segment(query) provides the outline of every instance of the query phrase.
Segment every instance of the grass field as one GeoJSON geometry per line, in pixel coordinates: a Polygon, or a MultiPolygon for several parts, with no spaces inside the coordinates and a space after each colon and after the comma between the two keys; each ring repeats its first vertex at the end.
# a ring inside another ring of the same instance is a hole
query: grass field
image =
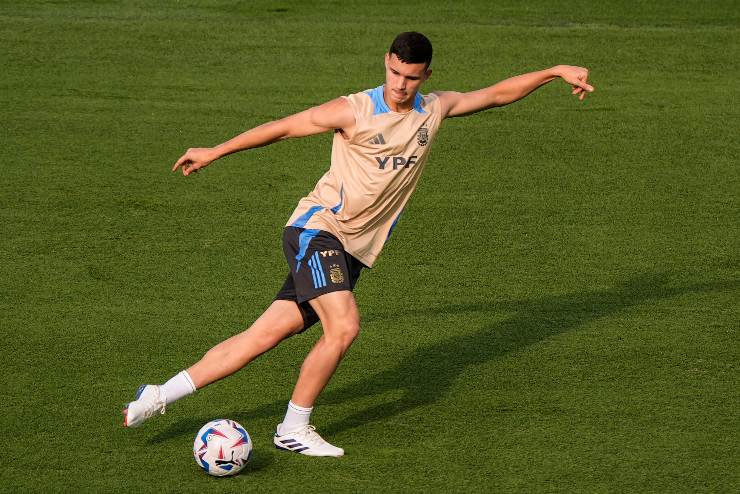
{"type": "Polygon", "coordinates": [[[279,3],[192,0],[177,2],[0,2],[0,133],[4,157],[0,193],[0,370],[1,490],[105,492],[733,492],[740,492],[740,142],[740,12],[735,1],[569,2],[366,2],[279,3]],[[280,420],[303,357],[320,333],[320,328],[290,340],[234,376],[170,407],[167,414],[136,430],[122,429],[120,410],[142,382],[160,382],[197,360],[209,347],[248,325],[267,306],[287,272],[281,249],[281,229],[295,205],[329,166],[330,135],[291,141],[229,157],[190,179],[168,173],[172,162],[188,147],[216,144],[252,126],[383,82],[382,55],[397,31],[424,31],[435,44],[434,74],[423,90],[474,90],[515,74],[563,63],[587,65],[597,92],[579,103],[563,83],[553,83],[513,106],[444,122],[419,188],[379,262],[359,280],[357,295],[363,315],[363,332],[319,402],[312,419],[324,436],[348,451],[340,460],[308,458],[274,451],[270,436],[280,420]],[[256,444],[250,470],[233,479],[210,479],[192,462],[192,436],[208,419],[230,417],[246,425],[256,444]]]}

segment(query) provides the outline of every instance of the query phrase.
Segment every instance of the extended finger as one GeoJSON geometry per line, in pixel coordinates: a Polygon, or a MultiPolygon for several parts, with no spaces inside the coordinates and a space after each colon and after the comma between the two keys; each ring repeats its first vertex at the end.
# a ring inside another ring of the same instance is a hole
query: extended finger
{"type": "Polygon", "coordinates": [[[573,84],[577,86],[588,92],[592,92],[594,91],[594,87],[587,83],[585,79],[583,80],[577,79],[573,84]]]}
{"type": "Polygon", "coordinates": [[[188,161],[187,154],[185,154],[179,158],[172,168],[173,173],[175,171],[187,161],[188,161]]]}

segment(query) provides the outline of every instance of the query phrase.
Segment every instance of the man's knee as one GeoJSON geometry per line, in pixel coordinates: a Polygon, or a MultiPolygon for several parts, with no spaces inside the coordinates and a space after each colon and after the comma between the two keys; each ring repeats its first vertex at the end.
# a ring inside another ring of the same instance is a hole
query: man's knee
{"type": "Polygon", "coordinates": [[[360,317],[353,294],[349,291],[338,291],[325,294],[310,301],[311,305],[319,316],[324,330],[324,341],[333,345],[338,345],[342,347],[342,351],[346,350],[358,335],[360,330],[360,317]]]}
{"type": "Polygon", "coordinates": [[[339,320],[329,322],[325,328],[324,335],[326,339],[332,342],[339,343],[345,349],[349,347],[359,334],[360,330],[360,322],[358,318],[344,318],[339,320]]]}

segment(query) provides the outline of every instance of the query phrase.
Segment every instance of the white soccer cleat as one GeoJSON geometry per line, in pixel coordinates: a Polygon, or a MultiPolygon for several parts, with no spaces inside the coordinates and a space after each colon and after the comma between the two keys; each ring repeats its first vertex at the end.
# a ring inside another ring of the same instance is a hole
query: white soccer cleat
{"type": "Polygon", "coordinates": [[[123,411],[125,427],[137,427],[155,414],[165,414],[165,401],[160,392],[160,387],[156,385],[142,385],[137,392],[136,400],[129,403],[123,411]]]}
{"type": "Polygon", "coordinates": [[[339,457],[344,455],[344,450],[334,446],[327,442],[315,431],[315,427],[311,425],[307,425],[296,431],[290,432],[280,435],[276,432],[274,438],[274,445],[279,449],[298,453],[311,456],[322,456],[339,457]]]}

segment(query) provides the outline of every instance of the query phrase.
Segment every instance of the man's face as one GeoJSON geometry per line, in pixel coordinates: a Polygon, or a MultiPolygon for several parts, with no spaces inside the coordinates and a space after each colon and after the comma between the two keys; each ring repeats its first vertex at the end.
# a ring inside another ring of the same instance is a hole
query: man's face
{"type": "Polygon", "coordinates": [[[387,96],[394,102],[398,104],[406,104],[412,101],[422,83],[428,79],[432,71],[426,67],[425,63],[404,63],[394,54],[387,53],[385,57],[386,75],[386,82],[387,96]]]}

